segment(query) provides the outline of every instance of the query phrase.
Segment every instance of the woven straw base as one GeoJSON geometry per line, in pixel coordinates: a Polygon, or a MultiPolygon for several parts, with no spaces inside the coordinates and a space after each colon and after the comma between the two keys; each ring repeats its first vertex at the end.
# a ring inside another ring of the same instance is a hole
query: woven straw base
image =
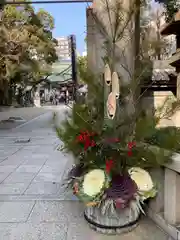
{"type": "Polygon", "coordinates": [[[84,214],[85,219],[88,223],[90,227],[94,230],[103,234],[113,235],[126,233],[131,231],[137,227],[139,221],[140,215],[136,213],[134,213],[130,215],[130,209],[128,208],[121,210],[115,215],[110,214],[106,215],[102,215],[101,210],[100,208],[96,207],[86,207],[84,214]]]}

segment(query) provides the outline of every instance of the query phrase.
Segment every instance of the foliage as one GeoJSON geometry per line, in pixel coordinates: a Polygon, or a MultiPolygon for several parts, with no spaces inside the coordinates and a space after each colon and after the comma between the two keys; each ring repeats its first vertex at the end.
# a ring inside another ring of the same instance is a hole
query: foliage
{"type": "MultiPolygon", "coordinates": [[[[124,40],[131,18],[132,10],[131,8],[124,20],[122,13],[122,9],[118,0],[116,7],[113,8],[114,18],[110,15],[111,11],[107,9],[106,13],[109,12],[109,21],[112,25],[112,31],[108,32],[108,27],[103,24],[96,14],[95,19],[97,24],[100,28],[102,34],[105,38],[105,54],[104,58],[106,65],[104,72],[96,76],[93,75],[88,72],[84,73],[84,80],[88,85],[89,94],[87,103],[83,105],[76,103],[74,104],[71,112],[68,117],[57,130],[57,134],[64,144],[62,149],[74,155],[76,165],[70,176],[70,186],[74,187],[76,183],[80,188],[80,194],[82,189],[82,184],[85,175],[95,169],[100,169],[105,171],[111,179],[110,185],[105,188],[110,191],[109,196],[112,201],[112,194],[115,190],[115,202],[113,201],[111,206],[115,203],[120,203],[121,207],[132,202],[132,195],[135,200],[136,208],[140,209],[141,198],[154,197],[157,192],[152,182],[153,187],[146,192],[140,193],[144,195],[139,197],[136,187],[138,188],[138,184],[134,185],[129,176],[129,171],[132,167],[147,169],[158,167],[171,161],[172,154],[179,149],[180,138],[179,129],[174,129],[172,132],[170,128],[161,129],[157,126],[162,119],[171,117],[179,108],[180,101],[165,101],[164,105],[151,114],[137,107],[140,97],[136,98],[134,94],[139,85],[139,80],[143,71],[142,67],[136,80],[127,67],[127,71],[132,78],[130,82],[123,81],[121,74],[116,71],[117,61],[119,54],[117,44],[120,40],[124,40]],[[113,76],[118,76],[118,86],[115,90],[118,92],[118,96],[114,102],[116,109],[114,118],[108,117],[107,119],[108,104],[110,105],[106,97],[113,93],[113,83],[115,79],[113,76]],[[111,93],[106,92],[108,86],[111,93]],[[110,65],[110,71],[106,72],[110,65]],[[128,195],[128,200],[124,198],[128,195]]],[[[98,200],[103,201],[102,194],[98,200]]],[[[107,201],[107,191],[104,195],[107,201]]],[[[104,193],[103,188],[100,194],[104,193]]],[[[96,196],[93,197],[97,201],[96,196]]]]}
{"type": "Polygon", "coordinates": [[[83,82],[84,77],[87,71],[87,56],[80,56],[77,58],[77,62],[78,72],[79,82],[83,82]]]}
{"type": "Polygon", "coordinates": [[[163,15],[162,11],[158,10],[155,10],[151,7],[149,7],[148,10],[144,9],[142,11],[141,24],[141,28],[140,49],[140,58],[143,59],[148,60],[148,59],[152,61],[155,60],[159,60],[164,59],[164,58],[169,52],[170,46],[171,48],[170,44],[167,39],[162,37],[160,32],[161,30],[162,25],[161,24],[161,20],[163,15]]]}
{"type": "MultiPolygon", "coordinates": [[[[92,101],[89,105],[81,105],[75,104],[70,115],[70,118],[64,122],[62,127],[57,130],[59,136],[64,143],[64,149],[73,153],[77,162],[83,163],[90,168],[95,167],[102,167],[107,159],[113,159],[114,161],[113,171],[118,172],[126,171],[130,167],[136,166],[143,167],[155,167],[169,161],[173,152],[179,150],[180,134],[179,135],[180,130],[175,128],[169,128],[161,129],[155,128],[159,121],[158,117],[154,117],[141,112],[137,115],[131,115],[129,116],[124,112],[117,121],[114,120],[112,126],[104,126],[103,122],[104,112],[104,105],[102,97],[95,92],[93,94],[100,97],[96,97],[96,102],[92,101]],[[87,130],[96,134],[93,139],[96,144],[96,146],[88,148],[87,151],[84,150],[83,145],[77,142],[76,139],[81,132],[87,130]],[[132,150],[132,156],[128,156],[128,143],[133,141],[137,144],[132,150]],[[132,133],[130,126],[134,121],[136,123],[132,133]],[[116,138],[120,139],[118,143],[112,140],[116,138]],[[163,149],[168,149],[168,152],[163,149]]],[[[126,103],[121,102],[120,108],[126,108],[126,103]]],[[[96,83],[92,82],[95,86],[96,83]]]]}
{"type": "Polygon", "coordinates": [[[33,7],[29,4],[20,5],[6,5],[1,13],[0,30],[0,90],[4,91],[13,85],[18,83],[22,85],[26,85],[32,82],[33,83],[40,80],[42,77],[47,75],[51,70],[51,65],[57,58],[55,50],[56,42],[52,36],[52,30],[54,27],[54,21],[51,15],[47,12],[41,9],[36,13],[33,7]]]}
{"type": "Polygon", "coordinates": [[[171,20],[176,12],[178,11],[179,7],[180,7],[179,2],[178,0],[155,0],[155,1],[160,3],[163,4],[163,5],[165,9],[165,14],[167,22],[171,20]]]}
{"type": "Polygon", "coordinates": [[[154,133],[151,137],[152,138],[146,138],[146,142],[147,141],[152,144],[157,146],[162,147],[168,150],[170,150],[176,152],[180,152],[180,144],[179,139],[180,133],[180,129],[176,127],[165,127],[167,128],[156,129],[154,133]]]}
{"type": "MultiPolygon", "coordinates": [[[[116,113],[117,116],[112,120],[112,124],[108,125],[104,123],[104,109],[106,109],[104,101],[104,79],[101,77],[94,77],[86,73],[84,81],[88,84],[91,95],[91,98],[87,105],[74,104],[72,111],[69,117],[57,131],[59,136],[65,144],[63,148],[73,153],[77,161],[83,162],[86,166],[93,167],[99,167],[103,165],[107,159],[113,159],[114,161],[113,171],[118,172],[123,172],[127,170],[127,168],[135,166],[146,167],[153,167],[158,166],[170,160],[173,151],[178,150],[178,144],[180,139],[180,135],[175,132],[169,135],[169,130],[165,131],[156,127],[161,118],[154,113],[154,115],[150,115],[141,110],[129,112],[129,104],[134,106],[136,109],[137,101],[134,103],[129,100],[133,94],[134,89],[134,85],[125,83],[122,80],[119,76],[120,86],[120,90],[119,109],[116,113]],[[96,144],[95,146],[89,148],[85,151],[82,144],[76,141],[77,136],[83,131],[88,131],[95,134],[93,138],[96,144]],[[135,142],[135,147],[132,148],[132,154],[129,158],[129,143],[135,142]],[[118,142],[109,141],[108,139],[119,139],[118,142]],[[167,135],[168,137],[168,141],[163,141],[167,135]],[[168,152],[162,149],[164,148],[171,150],[168,152]]],[[[171,104],[171,111],[165,113],[164,118],[173,114],[178,109],[179,101],[175,104],[171,104]]],[[[117,32],[119,38],[122,38],[123,33],[117,32]]],[[[166,106],[164,105],[160,111],[163,112],[166,106]]],[[[106,29],[103,25],[102,28],[105,33],[106,29]]],[[[109,55],[110,63],[113,63],[111,58],[109,55]]],[[[121,32],[123,27],[121,26],[121,32]]],[[[100,21],[97,23],[101,24],[100,21]]]]}

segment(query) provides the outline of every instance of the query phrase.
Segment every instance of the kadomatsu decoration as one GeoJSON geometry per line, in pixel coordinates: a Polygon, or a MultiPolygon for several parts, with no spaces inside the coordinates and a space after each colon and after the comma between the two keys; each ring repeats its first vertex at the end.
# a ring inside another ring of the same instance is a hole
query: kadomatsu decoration
{"type": "MultiPolygon", "coordinates": [[[[113,10],[113,6],[103,7],[103,14],[108,14],[103,17],[107,22],[113,11],[114,15],[110,24],[102,24],[101,29],[101,33],[105,39],[104,47],[102,52],[105,52],[104,61],[104,69],[100,75],[96,76],[83,72],[83,80],[88,84],[88,94],[85,104],[74,103],[71,111],[65,121],[61,123],[61,127],[57,128],[57,133],[64,145],[62,150],[72,154],[74,158],[74,165],[68,172],[66,181],[68,186],[73,193],[85,205],[84,215],[85,219],[92,228],[102,233],[109,234],[115,234],[130,231],[136,227],[141,213],[145,214],[144,209],[144,204],[147,199],[155,197],[158,192],[154,180],[150,175],[151,169],[170,162],[173,152],[180,150],[180,130],[176,128],[158,128],[157,126],[162,118],[169,117],[179,108],[180,102],[170,103],[170,108],[164,109],[165,105],[153,114],[149,114],[142,110],[137,105],[139,99],[137,91],[139,87],[137,79],[134,77],[143,78],[138,69],[132,73],[128,72],[132,79],[129,81],[123,80],[121,75],[126,69],[124,56],[123,59],[123,66],[119,66],[120,62],[119,60],[121,53],[125,54],[122,48],[118,51],[117,47],[121,47],[120,40],[123,40],[123,47],[127,33],[127,20],[131,21],[134,11],[137,7],[129,6],[129,15],[121,11],[121,3],[125,1],[103,1],[97,0],[97,4],[102,2],[116,5],[113,10]],[[112,26],[111,33],[108,35],[109,26],[112,26]],[[123,29],[126,31],[123,36],[123,29]]],[[[100,14],[92,14],[96,23],[100,23],[100,14]]],[[[136,57],[132,55],[133,62],[136,57]]]]}
{"type": "Polygon", "coordinates": [[[144,212],[143,208],[145,200],[155,197],[158,191],[150,174],[149,170],[170,161],[173,151],[179,151],[179,147],[180,133],[179,129],[174,129],[170,135],[170,130],[160,129],[156,127],[159,121],[159,117],[151,116],[142,113],[137,116],[134,112],[130,115],[124,112],[119,113],[119,109],[126,108],[126,102],[119,104],[119,98],[124,99],[124,93],[120,91],[119,77],[115,72],[111,75],[109,66],[105,65],[104,84],[101,91],[99,86],[95,87],[98,82],[91,80],[91,84],[94,84],[95,94],[95,102],[84,105],[74,104],[72,111],[69,116],[69,118],[62,123],[62,127],[57,129],[57,133],[64,143],[64,150],[73,154],[75,160],[75,164],[69,172],[67,178],[68,186],[80,201],[84,202],[85,208],[84,216],[89,225],[100,232],[112,234],[120,233],[132,230],[137,226],[140,215],[144,212]],[[109,92],[104,88],[109,88],[109,92]],[[165,144],[163,139],[166,139],[165,144]]]}

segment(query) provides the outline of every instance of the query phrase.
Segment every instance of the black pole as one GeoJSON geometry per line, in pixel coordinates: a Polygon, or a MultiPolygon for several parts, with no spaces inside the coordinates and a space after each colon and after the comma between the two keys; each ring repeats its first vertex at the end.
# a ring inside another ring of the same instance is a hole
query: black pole
{"type": "Polygon", "coordinates": [[[75,35],[70,35],[70,41],[71,53],[72,69],[72,73],[73,89],[73,99],[76,103],[76,97],[77,81],[77,63],[76,59],[77,61],[76,56],[76,39],[75,35]]]}
{"type": "Polygon", "coordinates": [[[4,8],[5,2],[5,0],[0,0],[0,10],[1,12],[4,8]]]}

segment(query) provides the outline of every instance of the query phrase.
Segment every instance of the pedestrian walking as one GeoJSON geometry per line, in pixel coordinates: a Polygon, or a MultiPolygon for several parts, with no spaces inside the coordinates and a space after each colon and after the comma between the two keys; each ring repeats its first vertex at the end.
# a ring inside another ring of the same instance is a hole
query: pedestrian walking
{"type": "Polygon", "coordinates": [[[59,95],[55,94],[55,105],[58,105],[58,96],[59,95]]]}
{"type": "Polygon", "coordinates": [[[67,89],[66,91],[66,104],[70,103],[69,102],[69,93],[67,89]]]}
{"type": "Polygon", "coordinates": [[[50,98],[51,106],[53,103],[53,96],[51,94],[50,98]]]}

